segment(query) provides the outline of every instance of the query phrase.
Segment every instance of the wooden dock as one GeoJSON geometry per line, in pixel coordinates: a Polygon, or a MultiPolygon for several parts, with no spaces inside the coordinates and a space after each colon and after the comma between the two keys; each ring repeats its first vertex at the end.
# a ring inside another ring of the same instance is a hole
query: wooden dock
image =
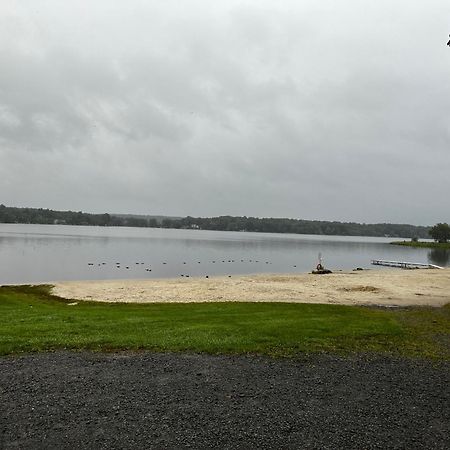
{"type": "Polygon", "coordinates": [[[443,267],[432,264],[417,263],[411,262],[392,261],[380,260],[373,260],[370,262],[374,265],[378,265],[392,267],[396,267],[406,269],[443,269],[443,267]]]}

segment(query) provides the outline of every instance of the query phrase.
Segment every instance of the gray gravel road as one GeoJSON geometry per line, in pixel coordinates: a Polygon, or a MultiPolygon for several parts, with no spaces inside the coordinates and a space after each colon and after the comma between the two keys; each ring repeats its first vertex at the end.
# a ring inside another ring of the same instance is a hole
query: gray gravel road
{"type": "Polygon", "coordinates": [[[385,358],[315,356],[296,360],[279,360],[250,356],[211,356],[191,354],[106,354],[59,353],[0,358],[0,449],[62,449],[191,448],[250,449],[254,448],[347,449],[403,448],[450,449],[450,364],[385,358]]]}

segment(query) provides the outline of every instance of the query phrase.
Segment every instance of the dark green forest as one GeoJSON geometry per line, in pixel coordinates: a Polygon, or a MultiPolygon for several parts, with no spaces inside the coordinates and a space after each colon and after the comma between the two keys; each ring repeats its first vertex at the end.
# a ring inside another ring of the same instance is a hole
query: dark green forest
{"type": "Polygon", "coordinates": [[[48,209],[36,208],[27,208],[7,207],[4,205],[0,205],[0,223],[15,223],[38,224],[55,224],[78,225],[105,226],[119,226],[142,227],[159,227],[160,223],[155,218],[151,218],[121,215],[101,214],[93,214],[81,212],[67,211],[57,211],[48,209]]]}
{"type": "Polygon", "coordinates": [[[151,227],[186,229],[195,229],[233,231],[327,235],[369,236],[380,237],[429,238],[429,227],[404,224],[363,224],[351,222],[323,221],[317,221],[281,218],[265,218],[225,216],[206,218],[196,218],[192,217],[176,218],[128,215],[101,214],[67,211],[59,211],[37,208],[19,208],[0,205],[0,223],[56,224],[77,225],[108,226],[151,227]]]}
{"type": "Polygon", "coordinates": [[[188,217],[176,220],[166,219],[162,220],[162,226],[168,228],[194,228],[211,230],[283,233],[327,235],[372,236],[384,237],[382,236],[412,238],[412,237],[423,238],[429,238],[428,231],[430,227],[408,225],[392,224],[362,224],[350,222],[339,222],[302,220],[283,218],[263,218],[247,217],[219,216],[221,217],[203,218],[198,218],[188,217]]]}

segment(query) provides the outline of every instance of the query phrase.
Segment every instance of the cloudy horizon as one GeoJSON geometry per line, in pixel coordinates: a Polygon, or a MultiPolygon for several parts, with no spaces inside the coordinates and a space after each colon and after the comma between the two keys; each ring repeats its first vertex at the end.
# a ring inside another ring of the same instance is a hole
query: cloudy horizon
{"type": "Polygon", "coordinates": [[[209,2],[205,0],[170,1],[21,1],[3,0],[0,7],[0,202],[6,205],[92,212],[178,216],[216,216],[220,215],[276,217],[368,223],[406,223],[425,225],[450,221],[447,196],[450,191],[450,48],[445,45],[450,31],[450,4],[444,0],[398,2],[322,1],[249,1],[209,2]]]}

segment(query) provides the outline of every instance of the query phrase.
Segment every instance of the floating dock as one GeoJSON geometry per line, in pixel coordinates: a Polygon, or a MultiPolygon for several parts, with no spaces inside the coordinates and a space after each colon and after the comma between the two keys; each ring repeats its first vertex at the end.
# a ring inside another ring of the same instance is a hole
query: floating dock
{"type": "Polygon", "coordinates": [[[411,262],[392,261],[380,260],[373,260],[370,262],[374,265],[378,265],[392,267],[396,267],[406,269],[443,269],[443,267],[432,264],[417,263],[411,262]]]}

